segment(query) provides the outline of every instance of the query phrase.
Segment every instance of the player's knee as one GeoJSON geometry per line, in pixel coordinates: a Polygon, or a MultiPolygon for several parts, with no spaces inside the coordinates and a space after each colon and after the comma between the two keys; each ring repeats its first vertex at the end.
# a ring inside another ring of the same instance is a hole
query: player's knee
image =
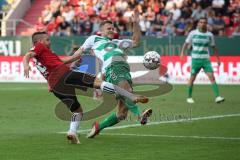
{"type": "Polygon", "coordinates": [[[78,101],[74,101],[70,107],[70,111],[73,112],[83,112],[80,104],[78,101]]]}
{"type": "Polygon", "coordinates": [[[214,73],[209,73],[211,74],[208,74],[209,79],[213,84],[215,82],[215,78],[213,74],[214,73]]]}
{"type": "Polygon", "coordinates": [[[192,85],[194,83],[196,76],[191,76],[189,80],[189,84],[192,85]]]}
{"type": "Polygon", "coordinates": [[[215,78],[214,77],[210,79],[211,83],[215,83],[215,78]]]}
{"type": "Polygon", "coordinates": [[[213,75],[210,77],[210,81],[215,82],[215,77],[213,75]]]}
{"type": "Polygon", "coordinates": [[[77,100],[78,99],[72,98],[74,99],[70,98],[68,99],[63,99],[62,102],[68,107],[71,112],[83,112],[80,104],[77,100]]]}
{"type": "Polygon", "coordinates": [[[129,81],[122,81],[117,85],[120,87],[130,92],[133,92],[132,89],[131,85],[127,82],[129,81]]]}
{"type": "Polygon", "coordinates": [[[74,109],[74,106],[72,110],[69,110],[74,113],[78,113],[83,114],[83,111],[80,105],[78,108],[77,105],[74,109]],[[76,109],[75,110],[75,108],[76,108],[76,109]]]}

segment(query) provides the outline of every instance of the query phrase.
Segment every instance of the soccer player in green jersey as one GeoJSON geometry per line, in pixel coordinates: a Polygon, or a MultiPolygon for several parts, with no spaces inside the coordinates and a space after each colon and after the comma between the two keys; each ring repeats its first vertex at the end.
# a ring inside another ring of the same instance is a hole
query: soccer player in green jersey
{"type": "Polygon", "coordinates": [[[215,43],[214,37],[212,33],[208,31],[207,30],[207,18],[203,18],[199,19],[197,29],[194,30],[189,33],[182,48],[180,56],[181,60],[184,58],[184,53],[187,47],[190,45],[192,46],[191,57],[192,57],[191,70],[191,75],[188,84],[188,95],[187,102],[190,103],[194,103],[194,101],[192,97],[193,88],[193,84],[195,80],[197,75],[201,69],[203,69],[207,75],[211,83],[213,91],[215,95],[215,103],[219,103],[224,101],[224,98],[219,95],[218,85],[217,84],[214,77],[213,70],[211,65],[209,51],[209,49],[211,46],[217,58],[218,65],[220,65],[220,61],[215,43]]]}
{"type": "MultiPolygon", "coordinates": [[[[121,87],[131,92],[132,92],[132,81],[130,73],[130,67],[126,60],[126,56],[124,51],[129,48],[137,46],[139,43],[141,34],[139,26],[139,17],[138,13],[134,13],[131,20],[133,27],[133,35],[132,39],[125,39],[121,40],[117,39],[113,39],[114,35],[114,24],[110,21],[104,21],[100,24],[100,28],[101,36],[95,35],[89,36],[81,47],[82,51],[90,49],[93,54],[102,61],[102,73],[105,80],[121,87]]],[[[151,115],[152,111],[151,109],[147,109],[141,114],[138,106],[127,99],[121,96],[117,96],[118,104],[118,109],[117,113],[110,114],[107,118],[100,122],[94,122],[91,132],[87,136],[88,138],[92,138],[96,136],[100,131],[107,127],[112,126],[118,123],[123,120],[127,117],[128,109],[138,117],[141,124],[146,124],[147,118],[151,115]]]]}

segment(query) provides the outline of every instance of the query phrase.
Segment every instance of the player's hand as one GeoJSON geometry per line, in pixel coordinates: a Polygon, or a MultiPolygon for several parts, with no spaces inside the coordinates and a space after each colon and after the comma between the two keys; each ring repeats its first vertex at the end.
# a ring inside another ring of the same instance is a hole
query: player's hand
{"type": "Polygon", "coordinates": [[[217,61],[218,66],[222,65],[221,64],[219,57],[218,56],[217,61]]]}
{"type": "Polygon", "coordinates": [[[24,66],[24,77],[29,78],[29,71],[31,71],[31,67],[28,65],[26,66],[24,66]]]}
{"type": "Polygon", "coordinates": [[[79,60],[72,63],[71,66],[78,67],[80,67],[82,60],[80,58],[79,60]]]}

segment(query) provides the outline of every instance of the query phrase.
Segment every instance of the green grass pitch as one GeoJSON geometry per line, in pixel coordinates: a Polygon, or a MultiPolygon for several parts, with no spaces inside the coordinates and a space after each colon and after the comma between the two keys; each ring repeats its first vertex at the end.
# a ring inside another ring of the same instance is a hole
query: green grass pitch
{"type": "MultiPolygon", "coordinates": [[[[127,128],[104,130],[102,134],[93,139],[89,139],[85,138],[87,132],[81,132],[80,137],[81,145],[72,145],[68,143],[63,132],[67,131],[69,123],[61,120],[56,117],[54,112],[55,106],[58,101],[52,94],[48,92],[46,84],[18,84],[0,83],[0,160],[45,160],[43,159],[69,160],[77,159],[84,160],[142,160],[203,160],[235,160],[240,159],[239,153],[240,149],[240,100],[239,96],[240,90],[240,85],[225,85],[219,86],[221,95],[225,97],[226,101],[220,104],[215,104],[213,93],[210,85],[196,85],[193,93],[195,100],[195,104],[190,105],[185,102],[186,90],[186,86],[182,85],[175,85],[173,90],[167,94],[152,98],[147,105],[141,105],[141,109],[151,107],[154,112],[150,125],[133,127],[137,123],[131,114],[127,121],[122,122],[117,126],[124,126],[127,128]],[[186,121],[181,121],[181,119],[189,119],[186,121]]],[[[81,96],[79,98],[84,109],[87,110],[94,107],[98,102],[93,102],[91,98],[85,98],[81,96]]],[[[90,128],[93,120],[81,122],[81,130],[84,131],[90,128]]],[[[105,115],[98,119],[104,119],[105,115]]]]}

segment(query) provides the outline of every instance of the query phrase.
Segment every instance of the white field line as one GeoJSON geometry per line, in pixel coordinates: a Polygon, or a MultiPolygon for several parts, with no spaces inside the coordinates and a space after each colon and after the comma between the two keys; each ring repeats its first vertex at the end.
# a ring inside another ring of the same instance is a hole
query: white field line
{"type": "Polygon", "coordinates": [[[124,133],[101,133],[102,135],[117,136],[128,136],[143,137],[153,137],[168,138],[184,138],[199,139],[213,139],[228,140],[240,140],[240,137],[223,137],[207,136],[188,136],[172,135],[163,135],[147,134],[140,134],[124,133]]]}
{"type": "MultiPolygon", "coordinates": [[[[216,119],[230,117],[235,117],[240,116],[240,113],[236,113],[236,114],[218,115],[202,117],[191,118],[187,119],[183,119],[168,121],[151,122],[147,123],[147,125],[152,125],[165,124],[172,123],[187,122],[203,120],[214,119],[216,119]]],[[[138,127],[142,125],[140,124],[128,124],[130,125],[126,125],[111,127],[104,129],[107,130],[111,130],[127,128],[134,127],[138,127]]],[[[92,129],[87,129],[83,130],[80,130],[79,133],[85,133],[90,131],[92,129]]],[[[61,134],[65,134],[68,132],[57,132],[61,134]]]]}

